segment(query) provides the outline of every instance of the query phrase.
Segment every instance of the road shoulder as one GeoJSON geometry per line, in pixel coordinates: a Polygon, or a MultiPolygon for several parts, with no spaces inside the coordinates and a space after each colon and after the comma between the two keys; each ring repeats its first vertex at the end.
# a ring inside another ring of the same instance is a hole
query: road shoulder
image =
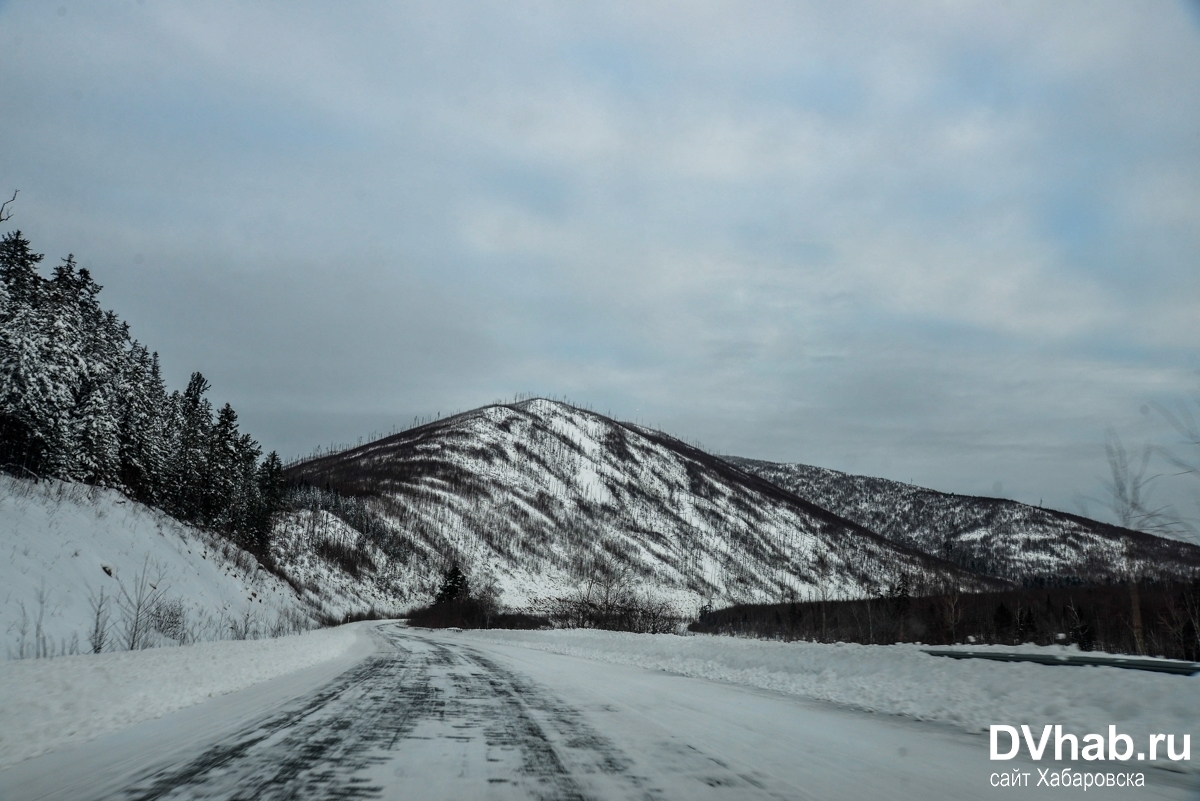
{"type": "Polygon", "coordinates": [[[372,633],[378,622],[353,623],[357,635],[352,646],[335,658],[224,694],[150,720],[146,720],[85,742],[25,760],[0,772],[0,798],[13,801],[67,797],[102,797],[127,785],[131,776],[156,764],[170,762],[194,751],[198,744],[215,741],[275,708],[320,687],[374,654],[378,645],[372,633]]]}

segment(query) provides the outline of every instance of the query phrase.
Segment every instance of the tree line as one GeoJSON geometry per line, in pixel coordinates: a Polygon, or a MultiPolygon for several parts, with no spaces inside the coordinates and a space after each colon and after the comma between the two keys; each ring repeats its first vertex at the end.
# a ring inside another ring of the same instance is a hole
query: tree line
{"type": "Polygon", "coordinates": [[[906,581],[892,586],[881,597],[852,600],[808,600],[769,604],[743,604],[715,610],[706,606],[690,629],[695,632],[771,639],[880,644],[919,642],[927,645],[1000,644],[1076,645],[1080,650],[1158,656],[1195,661],[1200,659],[1200,577],[1189,580],[1147,579],[1107,583],[1047,585],[987,593],[933,592],[917,595],[906,581]]]}
{"type": "Polygon", "coordinates": [[[34,252],[19,230],[0,239],[0,468],[14,474],[110,487],[181,520],[219,532],[264,560],[268,557],[273,517],[282,505],[282,463],[274,451],[263,459],[260,446],[250,435],[239,431],[237,414],[228,403],[217,411],[205,396],[211,385],[199,372],[193,373],[184,392],[166,390],[157,355],[131,337],[129,325],[98,303],[101,286],[70,255],[46,277],[38,271],[44,256],[34,252]]]}

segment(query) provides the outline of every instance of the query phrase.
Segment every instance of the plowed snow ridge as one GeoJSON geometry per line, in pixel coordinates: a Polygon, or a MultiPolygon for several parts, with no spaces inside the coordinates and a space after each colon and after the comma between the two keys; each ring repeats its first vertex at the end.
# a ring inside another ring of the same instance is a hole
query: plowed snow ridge
{"type": "MultiPolygon", "coordinates": [[[[1028,725],[1037,733],[1045,724],[1059,724],[1070,734],[1107,733],[1110,724],[1144,744],[1149,733],[1193,734],[1200,717],[1200,676],[1182,676],[1112,668],[1068,667],[939,658],[923,653],[917,645],[878,646],[850,644],[788,643],[709,636],[646,635],[585,630],[463,632],[465,638],[512,645],[765,689],[865,710],[951,724],[971,732],[986,732],[991,724],[1028,725]]],[[[1200,773],[1200,760],[1169,762],[1160,758],[1156,766],[1200,773]]]]}
{"type": "Polygon", "coordinates": [[[0,662],[0,769],[37,755],[91,740],[100,735],[229,693],[342,656],[355,644],[360,626],[352,625],[267,640],[223,641],[137,651],[0,662]]]}

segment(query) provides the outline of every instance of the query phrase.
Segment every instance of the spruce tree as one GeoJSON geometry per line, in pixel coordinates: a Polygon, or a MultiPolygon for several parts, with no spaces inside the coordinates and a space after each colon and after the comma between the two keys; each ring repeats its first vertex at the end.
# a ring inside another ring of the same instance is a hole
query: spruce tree
{"type": "Polygon", "coordinates": [[[448,604],[461,603],[469,600],[470,592],[467,578],[455,562],[446,575],[434,603],[439,606],[448,604]]]}
{"type": "Polygon", "coordinates": [[[236,517],[240,485],[242,456],[240,447],[236,413],[228,403],[220,409],[215,423],[209,431],[207,452],[203,474],[203,510],[201,518],[206,524],[233,533],[236,529],[236,517]]]}
{"type": "Polygon", "coordinates": [[[210,495],[205,491],[204,482],[209,477],[208,462],[210,432],[213,424],[211,405],[204,395],[210,387],[207,381],[200,372],[194,372],[185,391],[177,400],[177,416],[178,430],[168,476],[173,492],[171,503],[175,515],[183,520],[201,522],[208,511],[207,501],[210,495]]]}
{"type": "Polygon", "coordinates": [[[259,466],[255,478],[258,490],[258,506],[250,523],[250,542],[247,549],[263,557],[269,554],[271,533],[277,516],[284,507],[284,498],[285,482],[283,475],[283,465],[276,452],[272,451],[259,466]]]}
{"type": "Polygon", "coordinates": [[[37,271],[43,255],[34,253],[19,231],[0,239],[0,470],[120,488],[135,499],[158,506],[179,519],[208,526],[263,557],[269,553],[271,527],[282,500],[282,465],[274,453],[260,464],[261,449],[251,436],[238,431],[236,411],[227,403],[214,418],[212,405],[205,396],[210,384],[200,373],[193,373],[185,391],[167,394],[157,356],[131,338],[129,326],[99,304],[100,285],[70,255],[45,279],[37,271]]]}
{"type": "Polygon", "coordinates": [[[163,473],[166,463],[165,441],[167,434],[166,426],[167,398],[159,370],[157,354],[151,356],[145,347],[135,344],[123,362],[120,375],[120,399],[119,422],[120,461],[119,476],[120,485],[133,497],[142,502],[156,505],[161,503],[163,495],[163,473]]]}
{"type": "Polygon", "coordinates": [[[39,263],[44,259],[44,255],[35,253],[30,248],[30,242],[18,231],[6,234],[0,241],[0,281],[4,285],[9,297],[14,303],[37,306],[43,282],[37,271],[39,263]]]}

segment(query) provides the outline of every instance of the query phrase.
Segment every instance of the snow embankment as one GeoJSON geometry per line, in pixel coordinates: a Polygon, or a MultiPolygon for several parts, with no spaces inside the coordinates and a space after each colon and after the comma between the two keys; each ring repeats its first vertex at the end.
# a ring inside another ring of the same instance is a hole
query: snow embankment
{"type": "Polygon", "coordinates": [[[309,608],[286,583],[259,567],[254,559],[228,542],[186,525],[112,490],[50,480],[37,482],[0,474],[0,659],[142,648],[151,645],[287,633],[314,627],[309,608]],[[143,610],[134,615],[139,585],[143,590],[143,610]]]}
{"type": "Polygon", "coordinates": [[[0,662],[0,769],[35,756],[88,741],[100,735],[272,679],[346,655],[366,634],[362,623],[272,639],[208,642],[193,645],[126,652],[67,656],[59,658],[0,662]]]}
{"type": "MultiPolygon", "coordinates": [[[[1150,733],[1195,734],[1200,718],[1200,676],[1183,676],[1113,668],[1047,666],[1038,664],[952,659],[927,655],[916,645],[875,646],[852,644],[787,643],[711,636],[645,635],[584,630],[467,632],[464,637],[760,688],[871,711],[951,724],[973,732],[986,732],[991,724],[1029,725],[1038,733],[1045,724],[1062,724],[1064,732],[1106,734],[1110,724],[1142,741],[1150,733]]],[[[1200,771],[1199,761],[1169,763],[1160,767],[1200,771]]]]}

